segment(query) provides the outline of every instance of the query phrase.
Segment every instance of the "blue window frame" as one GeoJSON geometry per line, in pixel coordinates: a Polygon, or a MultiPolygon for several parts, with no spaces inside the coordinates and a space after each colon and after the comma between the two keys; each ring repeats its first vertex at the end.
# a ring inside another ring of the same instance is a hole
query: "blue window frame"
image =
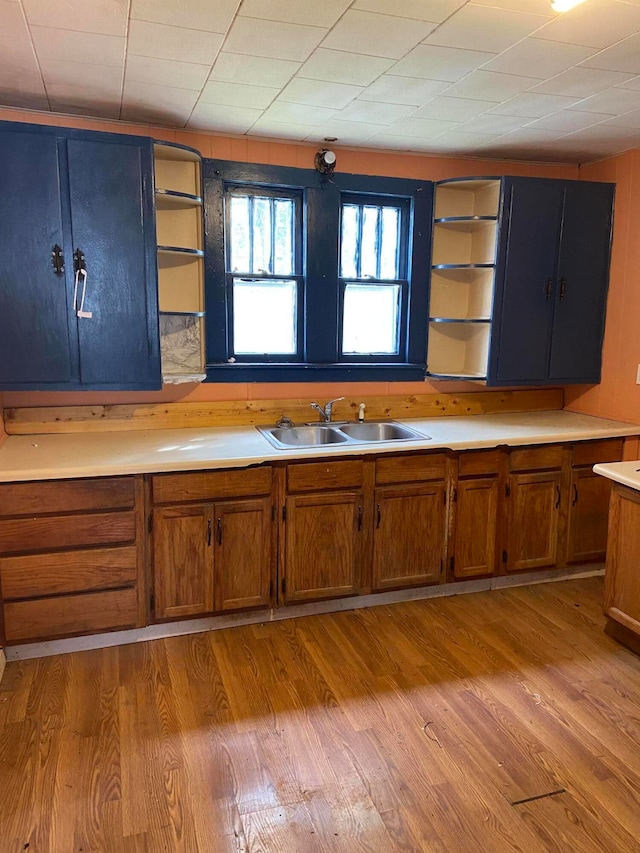
{"type": "Polygon", "coordinates": [[[420,381],[425,375],[433,184],[426,181],[337,173],[329,180],[314,170],[210,160],[203,161],[206,255],[207,361],[208,381],[420,381]],[[280,307],[273,323],[275,303],[280,307]]]}

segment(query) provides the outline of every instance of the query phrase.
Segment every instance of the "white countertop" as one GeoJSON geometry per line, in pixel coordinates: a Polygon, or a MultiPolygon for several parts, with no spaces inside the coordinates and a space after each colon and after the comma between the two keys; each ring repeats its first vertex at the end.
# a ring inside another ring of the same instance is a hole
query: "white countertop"
{"type": "Polygon", "coordinates": [[[634,459],[633,461],[610,463],[600,463],[594,466],[593,470],[597,473],[609,479],[637,490],[640,490],[640,461],[634,459]]]}
{"type": "Polygon", "coordinates": [[[253,426],[44,435],[10,436],[0,448],[0,482],[89,477],[247,466],[272,461],[446,448],[458,450],[596,439],[640,434],[640,426],[602,419],[560,410],[456,417],[412,419],[401,422],[432,438],[414,441],[367,443],[277,450],[253,426]]]}

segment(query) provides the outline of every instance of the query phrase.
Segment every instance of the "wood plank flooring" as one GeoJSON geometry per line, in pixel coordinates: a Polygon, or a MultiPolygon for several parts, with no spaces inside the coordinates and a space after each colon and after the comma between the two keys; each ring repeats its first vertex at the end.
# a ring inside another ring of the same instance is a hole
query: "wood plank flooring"
{"type": "Polygon", "coordinates": [[[484,853],[556,851],[579,853],[633,853],[640,850],[640,659],[603,634],[601,577],[503,591],[398,604],[9,664],[0,687],[0,853],[136,853],[162,851],[226,853],[424,853],[484,853]]]}

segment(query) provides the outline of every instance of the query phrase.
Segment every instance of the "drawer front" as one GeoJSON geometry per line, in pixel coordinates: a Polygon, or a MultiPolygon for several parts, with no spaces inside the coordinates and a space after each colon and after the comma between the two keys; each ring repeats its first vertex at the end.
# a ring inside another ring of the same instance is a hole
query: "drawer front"
{"type": "Polygon", "coordinates": [[[408,455],[379,458],[376,463],[376,485],[432,480],[441,480],[445,478],[446,468],[446,454],[442,453],[419,455],[408,455]]]}
{"type": "Polygon", "coordinates": [[[289,492],[298,492],[313,491],[336,488],[361,488],[363,483],[363,462],[360,458],[340,461],[328,462],[292,463],[287,466],[287,483],[289,492]]]}
{"type": "Polygon", "coordinates": [[[562,445],[544,445],[542,446],[530,447],[511,451],[509,458],[511,471],[540,470],[545,470],[558,469],[562,467],[564,449],[562,445]]]}
{"type": "Polygon", "coordinates": [[[40,640],[72,635],[88,634],[111,630],[134,628],[137,624],[137,593],[135,589],[65,596],[7,603],[4,608],[6,641],[10,643],[40,640]]]}
{"type": "Polygon", "coordinates": [[[0,554],[12,554],[70,548],[77,548],[95,545],[132,543],[135,539],[136,529],[134,512],[92,514],[73,516],[10,519],[0,520],[0,554]]]}
{"type": "Polygon", "coordinates": [[[135,477],[122,477],[118,478],[77,480],[56,480],[0,485],[0,516],[36,515],[124,508],[133,508],[135,499],[135,477]]]}
{"type": "Polygon", "coordinates": [[[461,453],[459,457],[459,476],[462,477],[490,475],[499,473],[503,454],[497,450],[484,450],[480,451],[473,451],[461,453]]]}
{"type": "Polygon", "coordinates": [[[178,474],[161,474],[152,477],[152,500],[156,504],[179,502],[215,500],[236,497],[266,495],[271,492],[272,482],[272,467],[197,472],[178,474]]]}
{"type": "Polygon", "coordinates": [[[0,558],[0,584],[5,601],[46,596],[111,589],[135,585],[137,581],[137,555],[135,546],[120,548],[85,550],[0,558]]]}
{"type": "Polygon", "coordinates": [[[598,463],[620,461],[623,453],[623,439],[615,439],[611,440],[602,440],[576,443],[573,447],[572,454],[572,466],[590,466],[598,463]]]}

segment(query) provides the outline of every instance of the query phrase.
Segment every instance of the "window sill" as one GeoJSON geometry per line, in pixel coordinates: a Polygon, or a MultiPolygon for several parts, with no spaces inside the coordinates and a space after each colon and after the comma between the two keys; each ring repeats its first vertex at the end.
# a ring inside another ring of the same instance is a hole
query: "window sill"
{"type": "Polygon", "coordinates": [[[425,365],[409,364],[352,364],[348,363],[332,364],[300,364],[278,363],[269,364],[243,363],[207,364],[207,382],[229,383],[240,382],[353,382],[424,381],[426,374],[425,365]]]}

